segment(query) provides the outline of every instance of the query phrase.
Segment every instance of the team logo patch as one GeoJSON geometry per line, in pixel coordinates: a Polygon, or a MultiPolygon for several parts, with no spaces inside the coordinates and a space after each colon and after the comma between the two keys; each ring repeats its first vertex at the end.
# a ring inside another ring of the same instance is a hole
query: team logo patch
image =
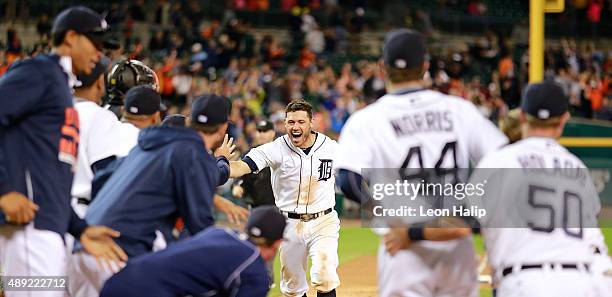
{"type": "Polygon", "coordinates": [[[325,181],[332,177],[332,160],[330,159],[319,159],[320,161],[320,165],[318,169],[319,175],[318,181],[325,181]]]}

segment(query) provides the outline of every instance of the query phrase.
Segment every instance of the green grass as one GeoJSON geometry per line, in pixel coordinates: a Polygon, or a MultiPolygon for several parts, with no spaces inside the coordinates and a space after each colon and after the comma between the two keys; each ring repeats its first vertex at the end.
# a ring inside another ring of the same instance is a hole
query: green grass
{"type": "MultiPolygon", "coordinates": [[[[367,255],[375,255],[379,244],[379,237],[366,228],[354,227],[345,227],[340,230],[339,248],[338,249],[340,265],[348,261],[367,255]]],[[[280,296],[279,286],[280,268],[280,263],[277,256],[275,263],[274,268],[277,287],[270,291],[269,297],[280,296]]],[[[475,249],[478,254],[484,254],[484,249],[483,240],[481,236],[474,235],[475,249]]],[[[607,246],[612,246],[612,228],[602,228],[607,246]]],[[[492,293],[490,289],[480,289],[480,297],[491,297],[492,293]]],[[[606,225],[602,223],[602,226],[612,226],[612,221],[606,225]]],[[[373,277],[376,272],[372,271],[373,277]]]]}
{"type": "MultiPolygon", "coordinates": [[[[604,235],[606,244],[609,248],[610,247],[612,246],[612,228],[602,228],[602,231],[604,235]]],[[[609,251],[610,253],[610,250],[609,251]]]]}

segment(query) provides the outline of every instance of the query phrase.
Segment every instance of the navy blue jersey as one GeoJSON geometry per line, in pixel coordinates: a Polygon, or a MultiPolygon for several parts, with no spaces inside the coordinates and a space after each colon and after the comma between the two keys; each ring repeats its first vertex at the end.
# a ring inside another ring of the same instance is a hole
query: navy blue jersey
{"type": "MultiPolygon", "coordinates": [[[[211,210],[213,197],[219,178],[219,169],[215,158],[207,152],[202,139],[194,129],[180,127],[151,127],[140,131],[138,144],[121,162],[88,208],[85,219],[89,224],[104,225],[121,232],[121,236],[115,240],[131,258],[151,251],[157,229],[171,229],[179,215],[184,219],[186,228],[192,235],[214,224],[211,210]]],[[[82,248],[77,243],[76,250],[82,248]]]]}
{"type": "MultiPolygon", "coordinates": [[[[33,199],[40,207],[34,220],[34,228],[53,231],[63,235],[68,229],[72,218],[76,217],[70,205],[71,197],[70,193],[73,177],[73,167],[76,161],[79,135],[78,117],[74,108],[68,74],[72,69],[64,70],[60,63],[60,57],[55,55],[40,55],[34,58],[16,62],[0,80],[0,195],[13,191],[17,191],[33,199]]],[[[5,224],[5,216],[0,212],[0,224],[5,224]]]]}
{"type": "Polygon", "coordinates": [[[259,249],[246,239],[246,235],[224,228],[212,227],[194,236],[172,245],[164,250],[138,257],[130,261],[126,267],[107,281],[100,295],[102,297],[130,297],[153,296],[160,297],[189,296],[265,297],[269,289],[269,276],[263,259],[259,253],[259,249]]]}

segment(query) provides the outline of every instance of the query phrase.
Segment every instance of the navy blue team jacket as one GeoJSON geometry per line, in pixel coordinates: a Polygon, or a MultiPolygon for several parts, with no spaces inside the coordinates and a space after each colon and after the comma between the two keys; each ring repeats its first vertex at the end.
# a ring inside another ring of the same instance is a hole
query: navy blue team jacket
{"type": "Polygon", "coordinates": [[[161,251],[138,257],[130,261],[127,266],[108,280],[101,292],[100,297],[130,297],[153,296],[159,297],[192,296],[263,297],[267,295],[269,287],[269,277],[264,261],[260,256],[258,248],[244,238],[239,233],[225,228],[212,227],[194,236],[172,245],[161,251]]]}
{"type": "MultiPolygon", "coordinates": [[[[122,161],[88,208],[85,219],[90,225],[104,225],[121,232],[121,236],[115,240],[131,258],[151,251],[155,236],[155,230],[170,230],[179,216],[183,218],[188,231],[194,234],[214,224],[211,210],[213,198],[219,177],[219,170],[215,158],[206,151],[203,141],[196,131],[188,128],[163,126],[146,128],[140,132],[137,145],[122,161]]],[[[81,246],[77,243],[75,250],[80,250],[81,246]]]]}
{"type": "MultiPolygon", "coordinates": [[[[78,144],[78,117],[73,105],[73,101],[67,75],[59,64],[59,57],[55,55],[40,55],[35,58],[25,60],[15,63],[0,80],[0,195],[13,191],[17,191],[32,199],[40,208],[34,220],[34,228],[53,231],[62,235],[69,230],[69,226],[76,227],[81,231],[85,226],[83,221],[79,221],[70,204],[71,197],[70,193],[73,177],[73,165],[75,164],[78,144]]],[[[0,212],[0,224],[6,224],[4,215],[0,212]]]]}

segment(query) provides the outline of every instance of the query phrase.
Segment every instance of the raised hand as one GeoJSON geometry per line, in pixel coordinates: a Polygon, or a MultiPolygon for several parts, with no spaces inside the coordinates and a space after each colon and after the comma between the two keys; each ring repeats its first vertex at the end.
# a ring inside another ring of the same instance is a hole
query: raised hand
{"type": "Polygon", "coordinates": [[[229,160],[234,157],[235,153],[234,151],[236,147],[236,146],[233,142],[233,138],[228,138],[230,137],[226,134],[224,138],[223,142],[214,152],[214,156],[217,157],[223,156],[229,160]]]}

